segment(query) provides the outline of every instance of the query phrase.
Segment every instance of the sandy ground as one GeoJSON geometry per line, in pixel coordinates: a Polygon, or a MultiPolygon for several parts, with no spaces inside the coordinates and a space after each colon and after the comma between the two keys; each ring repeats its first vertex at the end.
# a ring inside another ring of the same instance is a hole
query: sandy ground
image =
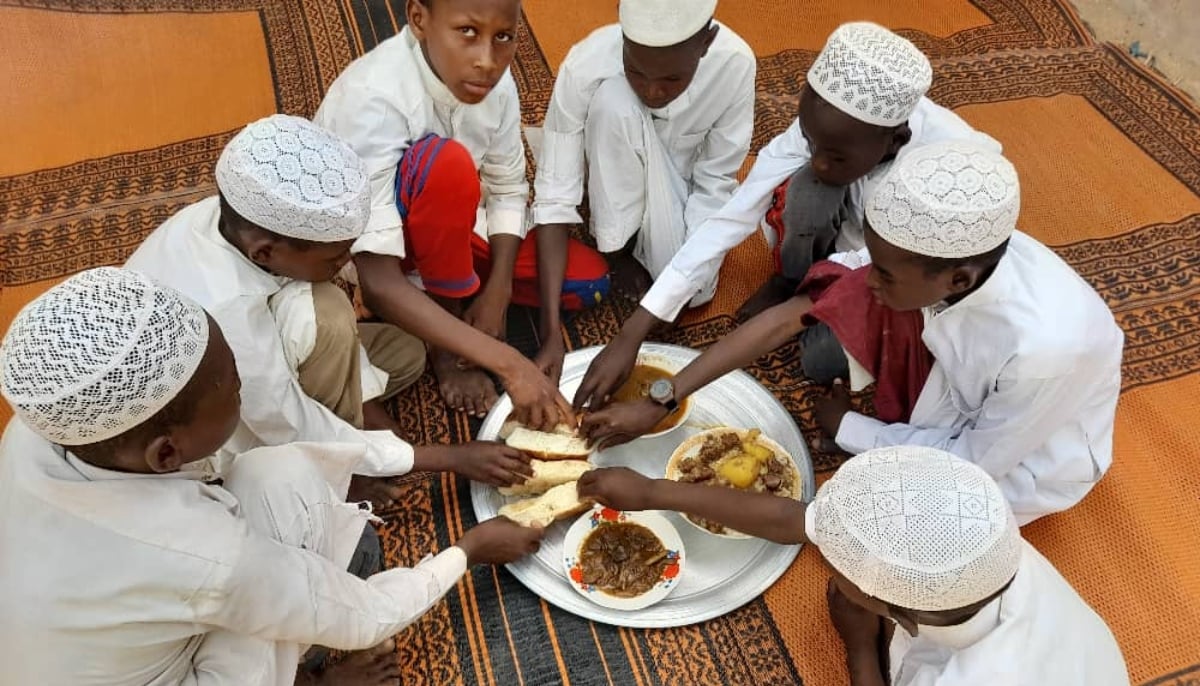
{"type": "Polygon", "coordinates": [[[1115,43],[1127,49],[1133,42],[1138,41],[1141,53],[1147,53],[1152,65],[1177,87],[1190,94],[1194,101],[1200,102],[1200,0],[1072,0],[1078,11],[1098,39],[1115,43]]]}

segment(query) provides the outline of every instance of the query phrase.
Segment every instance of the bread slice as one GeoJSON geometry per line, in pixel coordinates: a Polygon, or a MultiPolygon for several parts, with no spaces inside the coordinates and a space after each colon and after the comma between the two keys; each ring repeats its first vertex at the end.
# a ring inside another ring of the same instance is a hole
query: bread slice
{"type": "Polygon", "coordinates": [[[577,480],[593,466],[587,462],[579,460],[568,460],[546,461],[536,459],[531,461],[533,476],[529,478],[522,484],[498,488],[501,494],[507,496],[516,496],[535,495],[543,493],[555,486],[577,480]]]}
{"type": "Polygon", "coordinates": [[[540,460],[586,460],[592,451],[589,445],[574,429],[564,424],[558,425],[553,432],[543,432],[530,429],[510,420],[503,425],[499,434],[506,444],[540,460]]]}
{"type": "Polygon", "coordinates": [[[546,527],[554,522],[588,510],[592,507],[592,501],[579,499],[576,480],[554,486],[540,496],[519,501],[501,507],[498,513],[523,526],[532,527],[546,527]]]}

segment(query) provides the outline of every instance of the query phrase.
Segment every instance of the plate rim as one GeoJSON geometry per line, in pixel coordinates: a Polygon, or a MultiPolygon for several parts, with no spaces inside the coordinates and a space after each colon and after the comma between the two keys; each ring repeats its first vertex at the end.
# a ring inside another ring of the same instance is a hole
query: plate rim
{"type": "Polygon", "coordinates": [[[617,510],[597,504],[591,509],[578,516],[565,533],[562,560],[568,583],[583,597],[589,601],[606,608],[624,612],[638,611],[661,601],[679,586],[678,580],[685,572],[687,564],[686,546],[674,524],[658,510],[627,511],[617,510]],[[675,548],[679,570],[676,577],[665,581],[661,579],[648,591],[632,598],[616,598],[598,590],[596,595],[586,591],[570,576],[570,561],[578,555],[578,548],[591,532],[575,533],[588,525],[595,513],[606,509],[611,509],[630,520],[651,530],[668,550],[675,548]],[[568,548],[567,544],[575,536],[579,536],[575,546],[568,548]],[[627,601],[636,606],[630,607],[620,607],[627,601]],[[602,602],[597,598],[612,599],[612,602],[602,602]],[[666,537],[673,537],[674,543],[667,541],[666,537]]]}

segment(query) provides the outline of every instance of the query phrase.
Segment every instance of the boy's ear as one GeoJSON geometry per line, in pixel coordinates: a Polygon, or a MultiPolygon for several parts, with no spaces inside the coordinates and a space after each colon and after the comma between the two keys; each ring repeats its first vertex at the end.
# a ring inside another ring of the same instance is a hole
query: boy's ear
{"type": "Polygon", "coordinates": [[[971,265],[965,265],[951,269],[947,286],[951,295],[956,295],[967,291],[974,287],[978,280],[980,275],[980,269],[971,265]]]}
{"type": "Polygon", "coordinates": [[[429,7],[421,0],[407,0],[406,7],[407,22],[415,38],[419,41],[424,40],[426,17],[429,11],[429,7]]]}
{"type": "Polygon", "coordinates": [[[893,156],[897,154],[903,146],[907,144],[912,138],[912,132],[909,124],[906,122],[893,129],[891,141],[889,145],[888,152],[889,156],[893,156]]]}
{"type": "Polygon", "coordinates": [[[274,241],[262,236],[258,236],[247,241],[246,249],[246,253],[250,260],[256,264],[264,267],[271,264],[273,255],[274,241]]]}
{"type": "Polygon", "coordinates": [[[721,27],[710,19],[710,24],[704,35],[702,43],[702,49],[701,56],[706,55],[721,27]]]}
{"type": "Polygon", "coordinates": [[[905,609],[894,607],[889,604],[888,609],[888,615],[899,625],[908,632],[910,636],[915,637],[918,635],[918,623],[915,616],[905,609]]]}
{"type": "Polygon", "coordinates": [[[165,473],[178,471],[183,463],[180,452],[169,435],[159,435],[147,444],[144,454],[145,461],[150,470],[155,473],[165,473]]]}

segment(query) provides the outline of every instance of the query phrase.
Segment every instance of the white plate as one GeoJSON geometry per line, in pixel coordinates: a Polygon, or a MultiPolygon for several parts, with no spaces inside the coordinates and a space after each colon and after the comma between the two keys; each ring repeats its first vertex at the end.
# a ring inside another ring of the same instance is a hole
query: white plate
{"type": "Polygon", "coordinates": [[[622,611],[633,611],[642,609],[661,601],[677,586],[685,561],[685,548],[675,527],[662,515],[654,511],[634,512],[624,512],[598,506],[591,511],[580,516],[568,530],[563,541],[563,568],[574,589],[587,599],[601,606],[622,611]],[[632,597],[621,597],[610,595],[592,585],[583,583],[578,567],[581,548],[586,538],[598,527],[611,523],[632,523],[644,526],[656,536],[667,550],[667,558],[674,561],[666,569],[656,585],[643,594],[632,597]]]}
{"type": "MultiPolygon", "coordinates": [[[[534,593],[563,610],[598,622],[640,628],[683,626],[720,616],[740,607],[766,590],[791,564],[801,547],[775,544],[760,539],[730,540],[710,535],[680,521],[684,517],[671,511],[661,514],[674,524],[687,551],[688,569],[670,595],[657,604],[635,612],[616,611],[588,601],[572,589],[563,569],[563,540],[570,522],[559,522],[548,527],[539,551],[507,566],[508,570],[534,593]]],[[[679,429],[658,438],[645,438],[592,454],[591,460],[597,467],[626,466],[652,478],[662,478],[669,456],[684,439],[705,429],[721,426],[757,428],[780,444],[793,457],[802,475],[804,498],[808,502],[815,492],[812,468],[807,448],[793,419],[775,397],[746,372],[736,371],[720,378],[692,396],[692,415],[679,429]]],[[[592,359],[600,352],[599,346],[566,354],[560,386],[568,400],[572,399],[592,359]]],[[[491,519],[503,505],[518,498],[505,498],[491,485],[471,483],[471,498],[477,520],[491,519]]],[[[513,407],[507,394],[498,401],[484,421],[478,439],[494,440],[513,407]]],[[[644,344],[641,351],[686,364],[699,355],[698,351],[671,345],[644,344]]]]}

